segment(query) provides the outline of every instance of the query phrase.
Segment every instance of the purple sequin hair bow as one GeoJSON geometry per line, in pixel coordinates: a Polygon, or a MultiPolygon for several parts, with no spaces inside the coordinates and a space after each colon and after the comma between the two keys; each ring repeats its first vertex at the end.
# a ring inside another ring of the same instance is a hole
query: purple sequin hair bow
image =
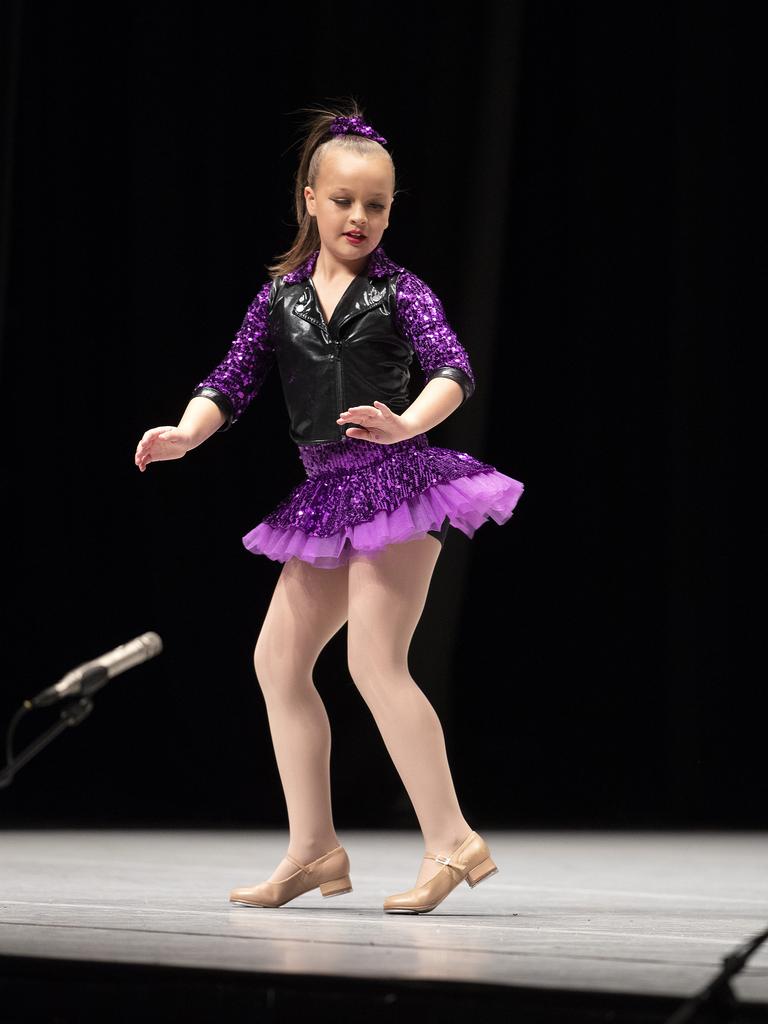
{"type": "Polygon", "coordinates": [[[336,117],[330,126],[329,130],[333,135],[350,134],[358,134],[385,144],[387,140],[376,132],[370,125],[365,124],[361,118],[357,117],[350,117],[341,115],[336,117]]]}

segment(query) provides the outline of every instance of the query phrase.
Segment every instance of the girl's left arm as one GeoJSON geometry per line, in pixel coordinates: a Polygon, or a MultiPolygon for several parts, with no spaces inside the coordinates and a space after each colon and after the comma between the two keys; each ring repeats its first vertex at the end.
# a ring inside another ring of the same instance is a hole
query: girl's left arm
{"type": "Polygon", "coordinates": [[[440,423],[463,404],[462,390],[455,380],[440,376],[430,379],[417,397],[401,415],[400,419],[411,436],[427,432],[440,423]]]}
{"type": "Polygon", "coordinates": [[[474,393],[475,379],[468,355],[449,323],[439,298],[426,283],[407,270],[402,270],[397,281],[394,320],[399,334],[411,343],[426,378],[425,386],[415,400],[398,416],[382,402],[374,401],[372,406],[354,406],[342,412],[336,423],[343,425],[351,421],[362,425],[346,430],[346,436],[382,443],[392,443],[426,432],[444,420],[474,393]]]}
{"type": "Polygon", "coordinates": [[[476,382],[468,354],[447,319],[444,308],[438,296],[425,282],[406,269],[399,275],[396,294],[396,319],[398,330],[412,344],[426,379],[425,387],[400,417],[414,434],[425,432],[444,420],[472,396],[476,382]]]}

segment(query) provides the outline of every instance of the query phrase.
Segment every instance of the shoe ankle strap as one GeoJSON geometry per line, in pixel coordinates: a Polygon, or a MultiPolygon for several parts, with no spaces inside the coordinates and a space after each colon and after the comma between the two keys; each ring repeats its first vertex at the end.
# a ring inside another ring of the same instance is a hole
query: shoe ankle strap
{"type": "Polygon", "coordinates": [[[474,830],[469,833],[453,851],[446,857],[428,851],[423,854],[423,857],[427,859],[432,859],[439,863],[445,864],[449,864],[451,860],[465,845],[470,838],[475,834],[474,830]]]}
{"type": "MultiPolygon", "coordinates": [[[[285,858],[302,870],[307,872],[311,871],[311,866],[300,863],[296,859],[286,853],[285,858]]],[[[342,848],[340,844],[339,846],[315,859],[314,861],[310,862],[311,865],[315,865],[323,861],[338,850],[342,848]]]]}

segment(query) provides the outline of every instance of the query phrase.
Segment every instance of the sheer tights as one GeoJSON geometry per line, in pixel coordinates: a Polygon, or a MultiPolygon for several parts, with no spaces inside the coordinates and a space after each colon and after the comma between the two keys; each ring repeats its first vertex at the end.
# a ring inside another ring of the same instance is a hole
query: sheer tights
{"type": "MultiPolygon", "coordinates": [[[[282,568],[256,644],[253,663],[265,701],[272,740],[287,807],[290,838],[287,853],[306,864],[339,845],[332,818],[330,775],[331,730],[325,707],[312,679],[313,667],[323,647],[347,622],[347,657],[350,674],[372,714],[413,805],[423,834],[425,851],[448,854],[472,829],[461,813],[449,767],[442,727],[435,710],[408,671],[407,656],[410,643],[421,615],[441,546],[440,539],[429,536],[388,546],[377,559],[357,555],[339,569],[320,569],[292,557],[282,568]]],[[[422,860],[415,884],[421,884],[441,868],[434,860],[422,860]]],[[[295,872],[295,865],[284,858],[268,880],[277,881],[295,872]]]]}

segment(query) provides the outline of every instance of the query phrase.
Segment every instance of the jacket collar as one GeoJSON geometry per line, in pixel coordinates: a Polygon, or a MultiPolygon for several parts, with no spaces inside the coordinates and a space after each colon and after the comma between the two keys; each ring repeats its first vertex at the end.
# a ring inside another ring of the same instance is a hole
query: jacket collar
{"type": "MultiPolygon", "coordinates": [[[[380,243],[370,254],[365,276],[372,278],[384,277],[397,272],[404,271],[404,267],[395,263],[387,257],[380,243]]],[[[308,279],[314,271],[320,249],[316,248],[305,261],[296,268],[283,276],[284,284],[293,284],[308,279]]]]}

